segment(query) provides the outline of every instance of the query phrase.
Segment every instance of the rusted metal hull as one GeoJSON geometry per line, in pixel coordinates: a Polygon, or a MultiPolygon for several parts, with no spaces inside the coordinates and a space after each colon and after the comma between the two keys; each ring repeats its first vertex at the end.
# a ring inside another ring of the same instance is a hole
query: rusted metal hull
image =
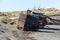
{"type": "Polygon", "coordinates": [[[60,20],[53,19],[45,15],[38,13],[31,12],[34,14],[24,14],[19,16],[19,18],[17,26],[18,29],[26,31],[34,31],[38,29],[44,28],[45,25],[59,25],[60,24],[60,20]]]}
{"type": "Polygon", "coordinates": [[[39,19],[39,18],[35,16],[31,15],[27,15],[26,14],[25,19],[22,19],[25,21],[19,20],[17,28],[21,30],[28,31],[32,31],[33,30],[34,31],[38,29],[39,27],[39,21],[38,23],[39,19]]]}

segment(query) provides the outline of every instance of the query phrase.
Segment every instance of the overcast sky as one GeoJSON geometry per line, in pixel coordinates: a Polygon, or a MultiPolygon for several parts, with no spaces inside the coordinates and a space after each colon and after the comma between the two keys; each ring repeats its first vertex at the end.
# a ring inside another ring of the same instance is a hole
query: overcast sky
{"type": "Polygon", "coordinates": [[[59,8],[60,10],[60,0],[0,0],[0,11],[18,11],[23,10],[27,10],[28,8],[31,9],[35,6],[37,9],[40,5],[41,8],[59,8]]]}

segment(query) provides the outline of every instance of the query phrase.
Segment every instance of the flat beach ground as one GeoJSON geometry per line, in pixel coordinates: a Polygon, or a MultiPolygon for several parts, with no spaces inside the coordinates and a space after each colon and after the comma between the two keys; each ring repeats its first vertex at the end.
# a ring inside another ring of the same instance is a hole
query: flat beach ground
{"type": "Polygon", "coordinates": [[[39,29],[39,31],[35,31],[35,32],[30,31],[26,32],[25,30],[25,32],[17,29],[16,26],[16,25],[5,24],[1,24],[3,25],[0,25],[0,40],[60,40],[60,25],[45,25],[47,26],[43,29],[39,29]]]}

